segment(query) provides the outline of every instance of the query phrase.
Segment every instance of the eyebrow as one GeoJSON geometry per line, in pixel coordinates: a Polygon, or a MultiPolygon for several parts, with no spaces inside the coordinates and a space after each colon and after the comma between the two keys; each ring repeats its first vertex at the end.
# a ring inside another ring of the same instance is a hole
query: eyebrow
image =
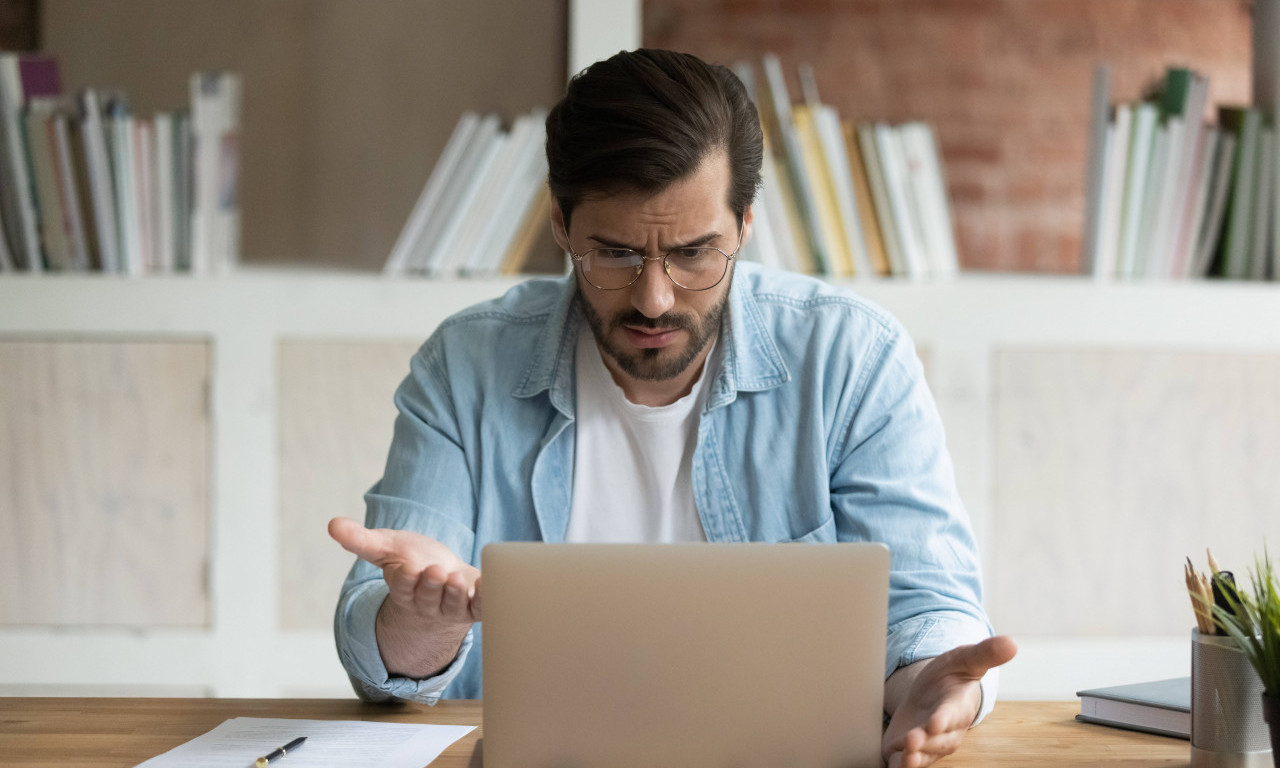
{"type": "MultiPolygon", "coordinates": [[[[683,248],[689,248],[705,246],[721,237],[720,233],[712,232],[701,236],[682,244],[676,245],[665,250],[677,250],[683,248]]],[[[604,247],[630,250],[642,252],[644,248],[638,248],[634,246],[596,235],[590,235],[588,239],[604,247]]]]}

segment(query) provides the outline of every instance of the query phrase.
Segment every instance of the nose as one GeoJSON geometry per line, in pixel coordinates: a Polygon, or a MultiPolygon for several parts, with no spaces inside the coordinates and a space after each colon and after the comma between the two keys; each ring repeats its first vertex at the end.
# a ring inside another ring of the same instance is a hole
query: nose
{"type": "Polygon", "coordinates": [[[668,311],[674,304],[675,286],[665,271],[664,259],[660,257],[652,258],[646,256],[645,267],[640,276],[630,287],[630,295],[632,306],[648,318],[656,318],[668,311]]]}

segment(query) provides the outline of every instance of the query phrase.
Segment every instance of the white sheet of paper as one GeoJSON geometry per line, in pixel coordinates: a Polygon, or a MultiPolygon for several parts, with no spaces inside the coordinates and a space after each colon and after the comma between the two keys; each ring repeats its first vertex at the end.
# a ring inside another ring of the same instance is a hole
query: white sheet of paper
{"type": "Polygon", "coordinates": [[[473,730],[475,726],[433,725],[377,722],[238,717],[227,720],[208,732],[141,764],[136,768],[251,768],[256,759],[300,736],[307,736],[307,741],[284,759],[273,761],[271,765],[290,768],[421,768],[436,758],[450,745],[473,730]]]}

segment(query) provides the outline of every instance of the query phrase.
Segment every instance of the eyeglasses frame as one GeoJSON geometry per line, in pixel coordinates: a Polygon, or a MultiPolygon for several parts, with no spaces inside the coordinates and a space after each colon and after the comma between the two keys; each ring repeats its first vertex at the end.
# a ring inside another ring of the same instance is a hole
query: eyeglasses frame
{"type": "Polygon", "coordinates": [[[723,282],[724,278],[728,273],[730,264],[737,258],[742,246],[742,237],[745,230],[745,216],[740,222],[738,243],[733,252],[728,254],[722,250],[713,246],[693,246],[699,248],[710,248],[721,253],[726,259],[724,272],[716,282],[704,288],[689,288],[678,283],[670,272],[671,266],[668,260],[671,253],[690,247],[675,248],[653,256],[647,255],[643,252],[628,248],[592,248],[579,255],[569,246],[569,255],[576,264],[580,264],[585,256],[595,250],[626,250],[636,254],[642,259],[641,264],[634,276],[627,284],[613,288],[604,288],[590,281],[583,269],[583,278],[596,289],[608,291],[621,290],[629,287],[639,280],[650,261],[662,260],[664,273],[673,284],[682,290],[699,292],[713,289],[723,282]]]}

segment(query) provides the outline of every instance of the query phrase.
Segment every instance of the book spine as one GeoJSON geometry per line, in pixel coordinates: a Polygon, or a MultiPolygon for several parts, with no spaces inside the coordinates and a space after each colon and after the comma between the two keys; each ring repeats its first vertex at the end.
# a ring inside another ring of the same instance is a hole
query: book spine
{"type": "Polygon", "coordinates": [[[90,89],[82,93],[82,136],[90,181],[94,220],[102,272],[123,272],[119,251],[119,239],[114,184],[106,137],[106,128],[101,104],[97,93],[90,89]]]}
{"type": "Polygon", "coordinates": [[[58,113],[50,124],[56,153],[58,191],[64,215],[64,227],[71,246],[72,263],[71,268],[77,271],[88,271],[90,264],[89,248],[81,202],[83,198],[80,190],[67,114],[58,113]]]}
{"type": "Polygon", "coordinates": [[[33,272],[41,271],[43,262],[38,225],[38,215],[33,190],[32,174],[25,144],[22,116],[24,98],[18,68],[18,56],[14,54],[0,54],[0,129],[4,146],[3,178],[0,178],[0,200],[5,201],[4,214],[11,239],[11,253],[20,260],[19,265],[33,272]]]}
{"type": "Polygon", "coordinates": [[[1085,246],[1081,262],[1084,273],[1093,273],[1100,258],[1104,198],[1103,190],[1105,186],[1110,89],[1110,68],[1103,64],[1096,67],[1093,81],[1088,161],[1086,171],[1086,205],[1084,219],[1084,233],[1082,241],[1085,246]]]}

